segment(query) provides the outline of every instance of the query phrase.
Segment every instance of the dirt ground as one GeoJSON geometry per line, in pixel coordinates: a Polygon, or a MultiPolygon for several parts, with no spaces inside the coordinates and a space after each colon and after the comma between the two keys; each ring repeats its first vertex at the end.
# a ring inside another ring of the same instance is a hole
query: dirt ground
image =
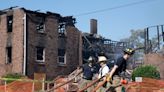
{"type": "Polygon", "coordinates": [[[32,87],[33,85],[32,82],[20,82],[20,81],[15,81],[11,83],[6,85],[6,88],[5,88],[4,84],[3,86],[0,86],[0,92],[33,92],[33,88],[32,87]],[[6,89],[6,90],[5,89],[6,89]]]}
{"type": "MultiPolygon", "coordinates": [[[[133,82],[129,83],[126,85],[124,85],[126,89],[126,92],[164,92],[164,80],[159,80],[148,78],[143,78],[143,81],[141,82],[133,82]]],[[[33,86],[32,82],[24,82],[16,81],[14,82],[13,82],[7,85],[6,88],[6,92],[34,92],[33,89],[34,89],[33,86]]],[[[67,86],[66,84],[65,86],[63,86],[51,92],[66,92],[67,86]]],[[[63,78],[60,79],[55,82],[58,83],[56,84],[65,82],[67,81],[63,78]]],[[[0,86],[0,92],[5,92],[5,86],[0,86]]]]}

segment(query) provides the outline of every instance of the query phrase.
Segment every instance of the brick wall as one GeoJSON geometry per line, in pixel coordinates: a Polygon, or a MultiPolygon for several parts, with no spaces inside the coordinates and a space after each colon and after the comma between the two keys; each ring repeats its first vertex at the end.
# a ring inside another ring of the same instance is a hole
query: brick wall
{"type": "Polygon", "coordinates": [[[164,56],[163,55],[154,53],[155,54],[146,54],[144,57],[144,64],[152,65],[156,67],[158,68],[156,69],[158,69],[160,73],[160,76],[163,80],[164,78],[164,56]]]}
{"type": "Polygon", "coordinates": [[[47,16],[45,19],[45,29],[46,29],[44,33],[40,33],[36,32],[36,25],[34,21],[35,21],[36,15],[34,14],[28,14],[28,34],[27,36],[28,40],[27,45],[28,43],[27,56],[27,72],[28,76],[33,77],[34,72],[39,73],[46,73],[46,77],[49,79],[52,79],[58,76],[59,75],[66,75],[72,72],[79,64],[79,46],[81,46],[79,41],[80,35],[80,33],[77,28],[69,26],[67,27],[66,32],[67,30],[66,39],[66,65],[59,65],[58,60],[58,21],[56,17],[54,16],[47,16]],[[40,63],[36,62],[36,46],[46,47],[45,48],[45,63],[40,63]]]}
{"type": "Polygon", "coordinates": [[[23,20],[24,12],[20,9],[15,9],[14,11],[10,11],[5,14],[1,15],[0,18],[1,16],[0,31],[0,76],[4,75],[8,73],[22,73],[22,70],[23,66],[22,68],[23,56],[23,20]],[[11,46],[12,48],[12,63],[8,64],[5,64],[6,60],[6,48],[7,46],[11,46]],[[13,31],[11,32],[7,32],[7,16],[9,15],[13,15],[13,31]]]}
{"type": "Polygon", "coordinates": [[[14,13],[13,17],[14,17],[13,31],[12,34],[13,32],[12,41],[13,49],[12,54],[13,54],[12,58],[13,60],[13,71],[11,72],[22,73],[23,67],[23,40],[24,42],[23,37],[24,37],[23,33],[24,35],[24,31],[23,27],[24,28],[23,24],[23,20],[24,14],[23,10],[19,9],[17,10],[15,10],[14,13]]]}
{"type": "Polygon", "coordinates": [[[36,30],[36,23],[34,22],[37,16],[34,14],[27,14],[28,16],[28,27],[27,40],[28,38],[27,47],[27,75],[31,77],[33,77],[34,72],[41,73],[45,73],[48,71],[46,70],[51,71],[51,74],[54,74],[52,70],[55,69],[55,61],[57,57],[57,25],[57,20],[53,18],[50,18],[46,17],[45,28],[45,32],[43,33],[38,33],[36,30]],[[36,47],[39,46],[46,48],[45,49],[45,61],[44,63],[40,63],[36,62],[36,47]]]}
{"type": "Polygon", "coordinates": [[[69,74],[71,70],[72,71],[77,68],[77,65],[81,64],[79,63],[80,59],[79,55],[80,56],[79,52],[82,52],[78,49],[80,48],[80,44],[83,44],[79,41],[80,37],[80,33],[77,28],[73,27],[68,27],[67,30],[67,46],[66,44],[67,48],[66,46],[67,58],[67,65],[69,73],[68,71],[69,74]]]}
{"type": "Polygon", "coordinates": [[[6,58],[6,50],[7,36],[7,28],[6,23],[7,25],[6,17],[6,13],[5,15],[1,15],[0,18],[1,18],[0,23],[0,76],[4,75],[6,71],[5,67],[6,68],[5,62],[6,60],[5,56],[6,58]]]}
{"type": "Polygon", "coordinates": [[[80,55],[82,55],[78,52],[80,51],[79,47],[82,46],[79,44],[81,44],[79,40],[80,36],[80,33],[77,28],[69,26],[66,28],[67,33],[66,31],[66,65],[60,65],[57,63],[56,62],[56,66],[55,70],[52,71],[54,71],[54,75],[55,77],[59,75],[66,75],[70,74],[73,70],[75,70],[80,63],[79,62],[81,58],[80,55]]]}
{"type": "Polygon", "coordinates": [[[26,33],[27,38],[26,53],[27,54],[26,61],[26,75],[32,78],[34,77],[34,73],[45,73],[47,78],[49,79],[53,79],[59,75],[66,75],[72,72],[80,63],[78,63],[82,60],[81,55],[82,45],[81,36],[81,32],[75,27],[71,26],[67,26],[66,29],[66,64],[61,66],[58,62],[58,20],[60,16],[50,15],[42,13],[38,13],[26,10],[20,9],[14,9],[14,11],[10,11],[9,13],[1,15],[0,18],[0,61],[0,76],[1,76],[7,73],[23,73],[24,55],[24,22],[23,18],[25,13],[27,17],[27,23],[26,27],[27,27],[26,33]],[[46,48],[45,49],[45,61],[44,63],[40,63],[36,62],[36,48],[37,46],[46,48]],[[45,32],[39,34],[36,30],[36,25],[38,21],[37,19],[38,15],[41,16],[45,17],[45,32]],[[7,31],[7,21],[6,17],[8,14],[12,14],[13,12],[13,31],[9,33],[7,31]],[[6,58],[6,47],[11,45],[12,47],[12,63],[10,64],[5,64],[6,58]]]}

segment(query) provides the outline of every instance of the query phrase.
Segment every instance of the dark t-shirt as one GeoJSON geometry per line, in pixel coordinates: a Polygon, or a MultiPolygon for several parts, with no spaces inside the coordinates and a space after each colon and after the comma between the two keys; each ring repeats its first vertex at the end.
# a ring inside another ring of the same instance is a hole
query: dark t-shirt
{"type": "Polygon", "coordinates": [[[115,65],[119,66],[118,67],[115,72],[114,75],[120,75],[120,73],[126,70],[126,65],[127,65],[126,61],[123,57],[119,57],[121,58],[118,58],[115,64],[115,65]]]}
{"type": "Polygon", "coordinates": [[[93,67],[91,67],[87,64],[84,64],[83,67],[83,78],[88,80],[92,80],[93,75],[94,71],[93,67]]]}

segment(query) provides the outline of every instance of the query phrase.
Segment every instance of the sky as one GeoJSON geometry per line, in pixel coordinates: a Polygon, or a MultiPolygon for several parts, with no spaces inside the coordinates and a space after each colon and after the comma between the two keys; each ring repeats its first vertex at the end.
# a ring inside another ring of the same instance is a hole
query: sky
{"type": "Polygon", "coordinates": [[[90,32],[90,19],[97,19],[98,27],[98,34],[104,37],[112,40],[119,41],[119,40],[130,36],[130,30],[135,29],[133,30],[142,29],[151,26],[164,24],[164,0],[1,0],[0,6],[0,10],[1,10],[14,6],[24,7],[24,8],[35,11],[36,10],[40,10],[40,12],[44,12],[48,11],[61,14],[63,16],[72,16],[77,19],[76,20],[76,26],[80,31],[85,32],[90,32]]]}

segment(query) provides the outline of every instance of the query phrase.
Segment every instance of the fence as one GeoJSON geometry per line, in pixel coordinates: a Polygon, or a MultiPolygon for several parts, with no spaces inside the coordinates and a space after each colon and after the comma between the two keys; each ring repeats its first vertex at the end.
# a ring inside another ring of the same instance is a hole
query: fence
{"type": "MultiPolygon", "coordinates": [[[[53,91],[58,92],[67,92],[69,90],[77,90],[76,87],[73,87],[73,83],[76,82],[78,81],[76,80],[80,80],[78,79],[82,77],[78,75],[81,75],[81,71],[78,70],[80,69],[77,69],[72,72],[72,73],[67,76],[59,76],[53,80],[51,81],[46,81],[44,77],[40,78],[37,78],[40,80],[35,80],[24,78],[20,79],[10,78],[1,78],[0,76],[0,79],[3,83],[5,85],[1,85],[0,88],[0,92],[55,92],[53,91]],[[12,82],[7,84],[8,81],[14,81],[12,82]],[[37,86],[41,86],[42,87],[37,87],[37,86]],[[71,86],[71,87],[68,86],[72,85],[71,86]],[[41,89],[38,89],[39,88],[41,89]],[[71,88],[73,89],[70,89],[71,88]]],[[[38,76],[37,73],[36,75],[38,76]]]]}
{"type": "Polygon", "coordinates": [[[1,85],[0,88],[0,92],[45,92],[46,89],[47,91],[50,87],[50,83],[51,84],[54,82],[52,81],[46,81],[43,79],[44,80],[39,80],[25,79],[26,78],[22,79],[7,78],[0,78],[0,79],[4,85],[1,85]],[[35,90],[35,87],[38,85],[34,85],[37,83],[41,83],[42,85],[42,86],[40,90],[35,90]],[[7,84],[7,81],[14,81],[12,82],[7,84]]]}

